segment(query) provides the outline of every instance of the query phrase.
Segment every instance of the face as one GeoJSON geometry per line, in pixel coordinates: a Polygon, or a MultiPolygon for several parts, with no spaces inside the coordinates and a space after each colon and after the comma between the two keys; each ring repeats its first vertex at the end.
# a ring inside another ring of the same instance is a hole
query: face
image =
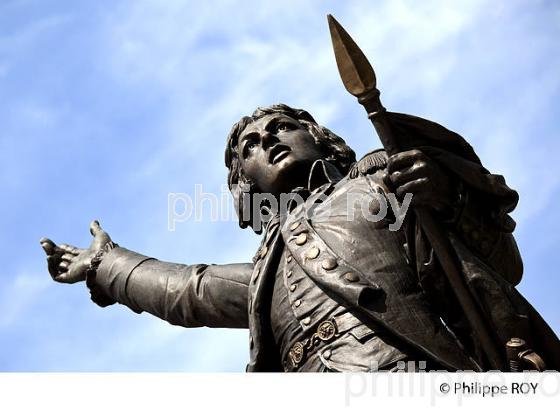
{"type": "Polygon", "coordinates": [[[325,154],[313,137],[298,121],[282,114],[270,114],[248,125],[239,136],[238,146],[240,162],[243,173],[250,180],[256,183],[257,188],[261,192],[274,194],[287,193],[299,186],[306,186],[308,174],[311,166],[317,159],[324,158],[325,154]]]}

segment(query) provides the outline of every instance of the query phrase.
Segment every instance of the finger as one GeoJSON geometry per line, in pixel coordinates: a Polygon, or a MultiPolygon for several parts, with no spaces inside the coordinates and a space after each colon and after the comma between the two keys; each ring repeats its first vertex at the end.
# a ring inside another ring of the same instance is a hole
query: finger
{"type": "Polygon", "coordinates": [[[69,262],[65,261],[61,261],[58,266],[58,270],[61,272],[64,272],[68,270],[69,262]]]}
{"type": "Polygon", "coordinates": [[[90,232],[92,236],[96,236],[99,234],[103,232],[103,231],[98,221],[96,220],[95,220],[90,223],[90,232]]]}
{"type": "Polygon", "coordinates": [[[413,180],[423,178],[428,176],[429,171],[427,163],[420,161],[414,163],[411,167],[405,168],[395,172],[391,173],[389,177],[393,186],[397,186],[402,185],[413,180]]]}
{"type": "Polygon", "coordinates": [[[74,260],[75,256],[71,254],[67,253],[66,253],[61,256],[61,260],[64,261],[71,263],[74,260]]]}
{"type": "Polygon", "coordinates": [[[389,159],[387,168],[390,173],[408,166],[410,166],[417,160],[426,158],[425,154],[419,150],[416,149],[402,152],[392,155],[389,159]]]}
{"type": "Polygon", "coordinates": [[[425,191],[427,186],[429,182],[428,178],[420,178],[404,184],[397,188],[396,192],[397,198],[402,199],[407,193],[411,193],[414,195],[425,191]]]}
{"type": "Polygon", "coordinates": [[[78,282],[85,279],[85,276],[81,275],[77,275],[75,271],[71,268],[68,271],[60,273],[55,279],[55,281],[63,283],[70,284],[78,282]]]}
{"type": "Polygon", "coordinates": [[[393,192],[395,191],[395,187],[392,182],[391,179],[389,172],[386,170],[384,170],[381,177],[384,184],[389,192],[393,192]]]}
{"type": "Polygon", "coordinates": [[[60,246],[59,244],[59,248],[63,250],[64,252],[72,254],[77,256],[78,254],[79,256],[80,251],[79,249],[71,245],[65,244],[61,244],[60,246]]]}
{"type": "Polygon", "coordinates": [[[56,246],[54,242],[51,240],[47,238],[41,238],[40,241],[41,246],[47,255],[51,255],[51,254],[55,253],[56,246]]]}
{"type": "Polygon", "coordinates": [[[52,278],[57,282],[66,283],[67,283],[68,273],[66,272],[62,273],[60,273],[55,277],[52,278]]]}
{"type": "Polygon", "coordinates": [[[58,264],[59,266],[60,259],[59,255],[50,255],[48,256],[47,257],[47,261],[48,269],[49,273],[54,280],[60,273],[58,269],[58,264]]]}
{"type": "Polygon", "coordinates": [[[54,279],[56,282],[65,283],[75,283],[80,281],[81,279],[73,275],[72,272],[64,272],[59,275],[54,279]]]}

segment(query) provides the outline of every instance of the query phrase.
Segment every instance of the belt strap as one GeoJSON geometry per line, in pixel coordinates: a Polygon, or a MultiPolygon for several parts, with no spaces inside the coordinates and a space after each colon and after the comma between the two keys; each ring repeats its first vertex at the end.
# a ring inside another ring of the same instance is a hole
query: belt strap
{"type": "Polygon", "coordinates": [[[327,344],[352,329],[362,324],[362,321],[349,312],[343,314],[320,322],[313,334],[301,341],[295,342],[289,350],[286,362],[286,371],[294,371],[302,365],[312,350],[322,344],[327,344]]]}

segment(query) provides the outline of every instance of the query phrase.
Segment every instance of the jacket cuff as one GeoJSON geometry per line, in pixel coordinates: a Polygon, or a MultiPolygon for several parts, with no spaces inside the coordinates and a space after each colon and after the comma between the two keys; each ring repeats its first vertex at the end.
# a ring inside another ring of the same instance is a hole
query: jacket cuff
{"type": "Polygon", "coordinates": [[[154,259],[120,247],[116,247],[103,254],[99,259],[97,268],[89,271],[86,278],[86,283],[90,291],[92,301],[102,307],[106,307],[115,303],[128,304],[128,298],[126,294],[126,287],[128,279],[133,270],[142,263],[147,260],[154,259]]]}
{"type": "Polygon", "coordinates": [[[96,283],[96,278],[97,270],[106,253],[118,246],[115,242],[110,241],[100,250],[96,254],[92,259],[86,271],[86,284],[90,291],[92,301],[102,307],[106,307],[115,303],[96,283]]]}

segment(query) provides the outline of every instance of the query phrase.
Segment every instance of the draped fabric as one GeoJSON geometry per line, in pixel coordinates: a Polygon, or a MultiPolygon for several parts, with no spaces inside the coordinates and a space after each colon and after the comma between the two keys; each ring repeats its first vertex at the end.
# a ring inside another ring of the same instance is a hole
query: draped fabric
{"type": "MultiPolygon", "coordinates": [[[[458,134],[436,123],[419,117],[397,113],[388,113],[400,150],[419,149],[440,165],[462,183],[481,203],[480,209],[485,210],[484,221],[488,224],[487,229],[496,229],[506,234],[514,231],[515,223],[508,213],[514,210],[519,198],[517,192],[507,186],[503,176],[492,174],[485,168],[469,143],[458,134]]],[[[550,370],[560,370],[560,342],[553,331],[536,311],[508,281],[494,269],[457,235],[453,228],[448,228],[448,233],[461,265],[465,281],[475,301],[481,309],[493,332],[493,336],[505,355],[505,343],[512,337],[523,338],[544,360],[550,370]]],[[[417,266],[425,269],[421,274],[434,276],[438,281],[445,277],[436,258],[420,227],[416,226],[412,230],[414,237],[408,239],[415,242],[411,248],[416,249],[417,266]]],[[[481,348],[473,336],[472,329],[460,329],[465,326],[464,322],[454,329],[468,337],[473,343],[472,349],[480,353],[481,348]]],[[[447,283],[438,289],[446,293],[431,296],[450,300],[450,285],[447,283]]],[[[448,309],[454,304],[457,311],[455,316],[463,316],[456,300],[446,304],[448,309]]]]}

